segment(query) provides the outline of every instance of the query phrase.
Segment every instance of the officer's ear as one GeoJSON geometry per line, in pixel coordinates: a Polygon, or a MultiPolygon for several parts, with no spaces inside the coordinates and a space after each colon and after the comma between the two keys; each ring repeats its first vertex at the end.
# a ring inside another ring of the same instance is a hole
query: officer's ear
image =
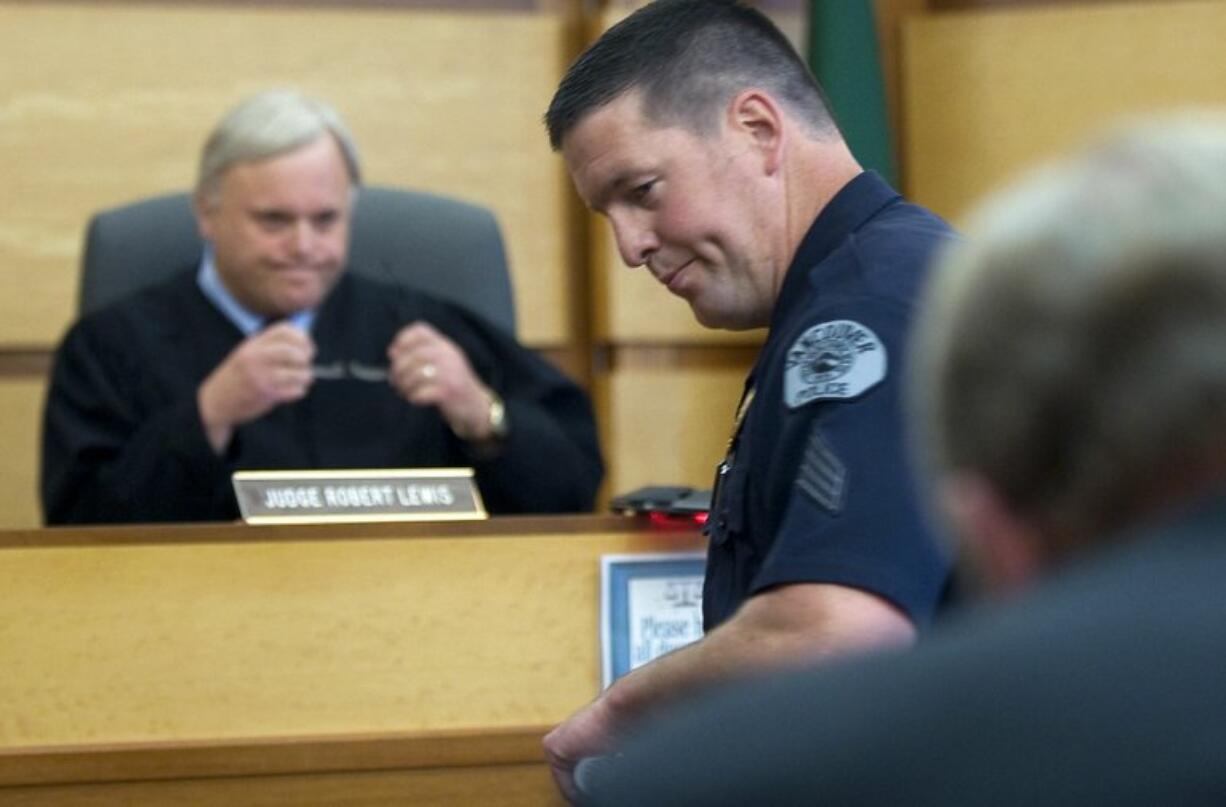
{"type": "Polygon", "coordinates": [[[1041,532],[1013,510],[985,479],[970,473],[957,473],[944,480],[939,488],[942,509],[959,540],[960,550],[966,555],[983,586],[996,593],[1009,594],[1029,587],[1040,574],[1044,565],[1044,552],[1041,532]]]}
{"type": "Polygon", "coordinates": [[[784,141],[784,120],[782,111],[772,96],[763,90],[751,88],[743,91],[733,98],[727,108],[727,123],[731,136],[746,143],[761,155],[763,169],[769,174],[774,174],[781,166],[784,141]]]}

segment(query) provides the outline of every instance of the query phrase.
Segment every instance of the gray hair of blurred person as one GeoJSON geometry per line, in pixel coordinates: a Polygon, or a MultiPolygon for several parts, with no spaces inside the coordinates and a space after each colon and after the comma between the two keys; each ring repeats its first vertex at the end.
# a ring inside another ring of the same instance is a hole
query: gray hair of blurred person
{"type": "Polygon", "coordinates": [[[654,0],[611,27],[567,69],[544,117],[553,150],[560,150],[565,136],[590,114],[630,91],[641,91],[646,119],[657,124],[678,124],[701,136],[715,131],[720,107],[746,88],[759,87],[772,93],[817,136],[830,137],[838,132],[823,91],[803,60],[776,26],[760,11],[733,0],[654,0]]]}
{"type": "Polygon", "coordinates": [[[938,264],[919,327],[912,378],[923,462],[933,481],[967,474],[986,483],[1011,513],[1038,530],[1049,556],[1062,555],[1226,478],[1226,118],[1187,115],[1130,126],[1074,157],[1049,166],[988,203],[971,220],[966,241],[952,247],[938,264]]]}
{"type": "Polygon", "coordinates": [[[206,198],[215,192],[222,176],[233,164],[259,161],[284,154],[314,142],[324,136],[331,135],[341,151],[352,186],[355,190],[361,182],[360,160],[352,135],[336,111],[326,103],[292,90],[269,90],[246,99],[226,114],[209,136],[202,151],[195,193],[206,198]]]}

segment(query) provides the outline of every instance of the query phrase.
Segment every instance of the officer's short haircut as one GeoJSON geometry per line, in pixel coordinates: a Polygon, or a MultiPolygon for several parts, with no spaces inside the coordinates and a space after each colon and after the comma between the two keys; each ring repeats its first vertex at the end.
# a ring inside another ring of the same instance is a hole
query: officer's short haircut
{"type": "Polygon", "coordinates": [[[351,134],[337,112],[326,103],[293,90],[277,90],[261,92],[244,100],[226,114],[207,138],[200,160],[196,188],[197,195],[206,196],[213,193],[226,170],[236,163],[259,161],[290,152],[326,136],[333,137],[341,151],[352,187],[358,187],[361,175],[359,155],[351,134]]]}
{"type": "Polygon", "coordinates": [[[1226,172],[1226,120],[1182,116],[1130,127],[1075,157],[1046,168],[988,204],[971,220],[966,241],[957,245],[938,264],[919,328],[913,386],[934,478],[965,471],[987,482],[1015,513],[1040,531],[1058,553],[1226,479],[1226,172]]]}
{"type": "Polygon", "coordinates": [[[563,78],[544,118],[554,150],[560,150],[564,137],[590,113],[631,91],[641,91],[644,102],[644,116],[654,124],[679,124],[698,134],[714,132],[721,108],[739,92],[754,86],[769,92],[820,137],[838,133],[829,106],[816,80],[783,34],[761,12],[729,0],[655,0],[612,27],[577,59],[563,78]]]}

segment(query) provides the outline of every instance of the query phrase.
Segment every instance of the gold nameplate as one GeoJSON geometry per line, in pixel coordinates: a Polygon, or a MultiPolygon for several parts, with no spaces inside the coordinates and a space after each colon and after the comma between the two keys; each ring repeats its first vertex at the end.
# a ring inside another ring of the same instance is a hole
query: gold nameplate
{"type": "Polygon", "coordinates": [[[470,468],[432,468],[408,470],[242,471],[233,474],[232,480],[243,521],[253,524],[287,524],[400,521],[480,520],[488,518],[470,468]]]}

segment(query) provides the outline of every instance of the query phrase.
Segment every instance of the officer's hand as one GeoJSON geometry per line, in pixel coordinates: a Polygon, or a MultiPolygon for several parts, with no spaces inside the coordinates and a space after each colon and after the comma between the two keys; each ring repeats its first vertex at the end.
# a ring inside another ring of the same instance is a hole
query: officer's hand
{"type": "Polygon", "coordinates": [[[309,334],[284,321],[246,338],[201,384],[197,397],[200,416],[210,443],[216,453],[222,453],[231,440],[234,428],[257,418],[281,404],[301,399],[305,396],[312,382],[311,364],[316,348],[309,334]]]}
{"type": "Polygon", "coordinates": [[[573,715],[566,721],[547,734],[543,742],[545,754],[555,781],[564,796],[571,802],[575,802],[579,794],[574,781],[575,766],[583,759],[603,755],[610,751],[613,744],[615,725],[611,710],[605,698],[601,697],[573,715]]]}
{"type": "Polygon", "coordinates": [[[490,408],[493,395],[474,373],[463,351],[452,341],[427,324],[419,322],[403,327],[393,340],[387,351],[390,361],[389,382],[405,399],[416,405],[437,407],[455,434],[465,440],[479,442],[491,437],[490,408]]]}

